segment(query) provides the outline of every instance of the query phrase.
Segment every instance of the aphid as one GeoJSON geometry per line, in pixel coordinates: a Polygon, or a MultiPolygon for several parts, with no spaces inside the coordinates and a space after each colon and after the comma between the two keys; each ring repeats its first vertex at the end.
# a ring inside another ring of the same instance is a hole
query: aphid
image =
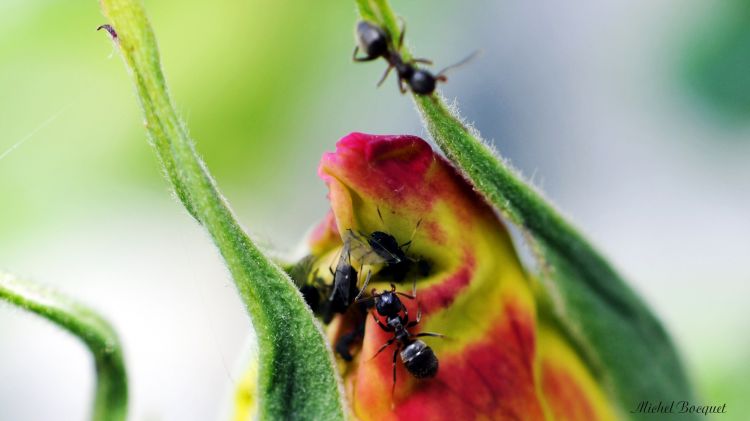
{"type": "Polygon", "coordinates": [[[374,312],[370,313],[378,326],[385,331],[393,334],[392,338],[387,341],[376,353],[372,358],[374,358],[388,347],[395,343],[397,344],[393,354],[393,376],[392,395],[395,390],[396,380],[396,364],[399,357],[407,370],[417,379],[433,378],[438,372],[439,362],[433,350],[421,340],[416,338],[423,337],[445,337],[439,333],[424,332],[413,334],[408,330],[414,327],[421,321],[421,308],[418,312],[415,320],[410,321],[407,308],[402,303],[399,295],[409,299],[416,299],[415,284],[411,295],[396,291],[395,285],[391,284],[391,290],[385,290],[378,294],[376,290],[372,290],[372,296],[367,298],[375,301],[374,312]],[[375,313],[385,318],[386,323],[382,322],[375,313]]]}
{"type": "Polygon", "coordinates": [[[315,314],[318,312],[320,307],[320,290],[315,286],[311,284],[304,284],[299,288],[304,300],[315,314]]]}
{"type": "MultiPolygon", "coordinates": [[[[416,225],[410,239],[401,245],[393,235],[383,231],[375,231],[369,234],[348,230],[347,236],[358,261],[370,265],[384,263],[385,267],[379,272],[381,276],[393,279],[397,282],[402,282],[412,268],[414,264],[423,262],[407,255],[421,223],[421,219],[416,225]]],[[[429,268],[429,264],[419,264],[421,276],[428,276],[422,268],[429,268]]],[[[377,210],[380,221],[384,223],[380,209],[377,210]]]]}
{"type": "MultiPolygon", "coordinates": [[[[318,270],[313,268],[316,261],[315,256],[309,255],[287,269],[287,272],[298,288],[305,301],[314,313],[322,318],[327,325],[337,313],[343,313],[347,312],[354,298],[359,292],[355,282],[347,282],[352,278],[357,278],[357,273],[349,263],[349,257],[340,258],[336,270],[330,269],[334,277],[334,282],[328,282],[318,275],[318,270]],[[334,288],[337,271],[340,289],[334,288]]],[[[355,329],[340,336],[334,345],[334,350],[346,361],[352,361],[351,348],[361,341],[364,335],[364,323],[367,313],[366,305],[360,305],[360,313],[355,320],[355,329]]]]}
{"type": "MultiPolygon", "coordinates": [[[[349,229],[344,233],[343,244],[335,267],[328,268],[333,280],[328,282],[313,269],[315,258],[309,255],[288,271],[303,297],[314,313],[321,317],[325,324],[331,323],[336,314],[346,314],[354,303],[358,304],[359,313],[350,313],[356,320],[353,330],[340,336],[334,346],[335,351],[346,361],[352,361],[351,348],[364,338],[364,323],[371,303],[359,299],[371,280],[372,272],[368,271],[361,289],[359,288],[360,276],[366,265],[385,265],[379,272],[397,281],[402,281],[415,262],[423,263],[406,255],[419,225],[418,222],[411,239],[400,245],[394,236],[383,231],[376,231],[366,234],[349,229]],[[355,264],[360,264],[360,271],[356,269],[355,264]]],[[[419,273],[426,277],[426,272],[420,268],[419,273]]],[[[417,286],[415,275],[413,289],[417,286]]],[[[384,302],[385,298],[375,302],[384,302]]],[[[382,217],[378,208],[381,221],[382,217]]]]}
{"type": "Polygon", "coordinates": [[[359,274],[352,264],[351,253],[351,242],[345,239],[335,270],[330,269],[333,276],[333,282],[332,289],[328,298],[328,303],[327,310],[323,317],[325,323],[328,324],[336,313],[345,313],[349,307],[354,302],[360,291],[358,287],[359,274]]]}
{"type": "Polygon", "coordinates": [[[329,323],[335,314],[345,312],[359,291],[355,283],[350,283],[349,279],[357,277],[357,271],[348,264],[348,254],[342,254],[335,269],[329,268],[333,277],[333,282],[327,281],[318,274],[318,270],[313,268],[317,260],[311,255],[307,256],[293,266],[286,270],[299,290],[305,301],[314,313],[322,317],[325,323],[329,323]]]}
{"type": "Polygon", "coordinates": [[[351,351],[352,346],[359,343],[364,337],[367,311],[363,310],[361,315],[355,324],[355,327],[350,331],[341,335],[337,340],[334,346],[334,351],[346,361],[352,361],[353,357],[351,351]]]}

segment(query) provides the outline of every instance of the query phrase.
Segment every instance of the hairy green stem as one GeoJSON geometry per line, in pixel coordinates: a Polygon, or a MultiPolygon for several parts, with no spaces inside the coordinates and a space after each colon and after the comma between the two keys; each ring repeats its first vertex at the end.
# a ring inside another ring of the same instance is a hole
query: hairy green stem
{"type": "MultiPolygon", "coordinates": [[[[693,394],[677,353],[662,325],[600,253],[531,186],[527,185],[479,136],[476,131],[466,126],[454,108],[448,107],[438,95],[413,95],[413,99],[427,129],[436,143],[450,160],[499,211],[524,230],[541,260],[546,297],[544,302],[550,304],[552,313],[558,318],[595,373],[625,409],[644,399],[678,400],[691,398],[693,394]]],[[[395,40],[399,33],[398,19],[386,0],[356,0],[362,18],[380,24],[395,40]]],[[[403,47],[401,54],[408,59],[410,53],[403,47]]]]}
{"type": "Polygon", "coordinates": [[[77,337],[86,345],[93,355],[97,377],[94,404],[91,419],[95,421],[121,421],[126,419],[128,397],[127,378],[121,345],[114,329],[102,318],[92,310],[54,291],[26,281],[20,280],[9,274],[0,272],[0,299],[28,311],[44,317],[77,337]]]}
{"type": "Polygon", "coordinates": [[[131,73],[145,118],[148,135],[179,198],[196,220],[206,228],[224,259],[253,323],[259,345],[259,414],[262,419],[344,419],[345,412],[340,383],[329,348],[319,325],[288,276],[256,247],[242,229],[219,192],[205,165],[197,153],[184,125],[173,106],[161,68],[155,37],[140,2],[129,0],[101,0],[102,9],[117,33],[116,42],[131,73]]]}

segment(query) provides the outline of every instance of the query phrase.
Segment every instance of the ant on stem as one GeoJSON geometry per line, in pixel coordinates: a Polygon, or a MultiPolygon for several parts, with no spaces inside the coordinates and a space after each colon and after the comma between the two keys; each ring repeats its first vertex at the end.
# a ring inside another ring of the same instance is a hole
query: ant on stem
{"type": "Polygon", "coordinates": [[[442,70],[436,75],[427,70],[416,67],[416,62],[432,66],[432,60],[420,58],[404,60],[399,51],[402,47],[405,33],[405,24],[401,30],[397,45],[393,45],[387,32],[381,27],[367,21],[360,21],[357,25],[357,44],[352,57],[355,62],[363,62],[372,61],[382,57],[389,63],[387,69],[376,86],[380,86],[388,76],[391,70],[395,68],[398,76],[397,83],[401,92],[406,94],[405,82],[413,93],[421,95],[429,95],[433,93],[438,82],[447,82],[445,71],[460,66],[471,60],[477,55],[478,51],[457,63],[442,70]],[[363,57],[356,56],[361,49],[365,53],[363,57]]]}

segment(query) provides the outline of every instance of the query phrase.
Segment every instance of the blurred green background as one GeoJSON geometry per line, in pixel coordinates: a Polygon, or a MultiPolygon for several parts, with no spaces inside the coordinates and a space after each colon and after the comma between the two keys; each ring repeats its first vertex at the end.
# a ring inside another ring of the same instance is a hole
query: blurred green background
{"type": "MultiPolygon", "coordinates": [[[[717,7],[696,0],[653,2],[645,0],[553,5],[530,2],[392,1],[408,23],[407,42],[442,67],[481,47],[484,53],[478,60],[452,73],[443,93],[459,99],[465,116],[532,181],[541,187],[612,259],[663,318],[681,348],[706,403],[726,403],[729,413],[716,419],[741,420],[750,412],[750,313],[744,300],[750,293],[750,276],[744,263],[750,251],[750,165],[750,9],[743,0],[730,0],[717,7]]],[[[114,321],[124,341],[132,379],[132,420],[202,420],[214,418],[226,407],[240,357],[252,344],[247,321],[226,272],[207,238],[171,197],[146,138],[128,75],[105,34],[94,31],[104,21],[95,1],[1,0],[0,13],[0,268],[58,287],[89,302],[114,321]]],[[[238,0],[196,1],[146,0],[171,90],[205,159],[243,223],[263,247],[288,252],[326,210],[325,188],[315,175],[319,156],[349,131],[425,134],[408,98],[398,94],[393,78],[375,90],[384,63],[353,64],[350,60],[356,14],[352,1],[238,0]]],[[[87,356],[78,343],[44,323],[0,305],[0,420],[79,420],[87,414],[92,377],[87,356]]]]}

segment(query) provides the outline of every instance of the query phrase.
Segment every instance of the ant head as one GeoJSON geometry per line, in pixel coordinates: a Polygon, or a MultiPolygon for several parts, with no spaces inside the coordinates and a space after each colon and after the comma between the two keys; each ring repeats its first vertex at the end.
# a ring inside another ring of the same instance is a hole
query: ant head
{"type": "Polygon", "coordinates": [[[396,317],[403,308],[402,304],[394,290],[390,291],[385,291],[375,296],[375,307],[377,312],[384,317],[396,317]]]}
{"type": "Polygon", "coordinates": [[[435,89],[437,81],[444,81],[444,76],[441,75],[437,77],[428,71],[423,69],[416,69],[408,80],[408,83],[412,91],[417,94],[424,95],[428,95],[433,93],[435,89]]]}
{"type": "Polygon", "coordinates": [[[389,38],[386,32],[380,27],[368,21],[360,21],[357,25],[357,39],[360,47],[369,58],[374,58],[384,56],[386,55],[389,49],[389,38]]]}

